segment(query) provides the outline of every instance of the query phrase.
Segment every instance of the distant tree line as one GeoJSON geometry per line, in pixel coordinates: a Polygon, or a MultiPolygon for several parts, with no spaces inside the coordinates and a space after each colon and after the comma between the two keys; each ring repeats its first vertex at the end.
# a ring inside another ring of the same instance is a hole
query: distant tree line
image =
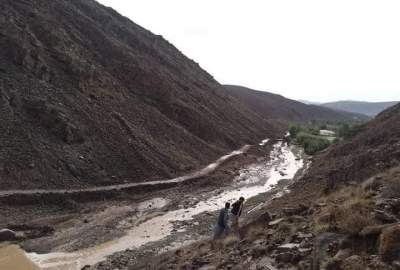
{"type": "Polygon", "coordinates": [[[353,137],[361,131],[365,127],[365,123],[358,123],[360,122],[350,123],[345,122],[343,123],[314,123],[303,125],[295,124],[290,126],[289,130],[290,136],[289,138],[299,144],[304,148],[306,154],[312,155],[325,149],[331,145],[338,142],[342,140],[347,140],[353,137]],[[320,136],[320,130],[330,130],[336,132],[336,138],[332,141],[328,140],[325,136],[320,136]]]}

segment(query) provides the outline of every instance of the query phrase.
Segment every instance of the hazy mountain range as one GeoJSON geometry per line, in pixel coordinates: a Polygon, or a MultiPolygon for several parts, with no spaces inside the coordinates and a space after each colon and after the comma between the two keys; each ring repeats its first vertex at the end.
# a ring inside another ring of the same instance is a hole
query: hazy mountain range
{"type": "Polygon", "coordinates": [[[306,104],[318,105],[336,110],[344,111],[354,113],[363,114],[368,116],[373,117],[388,108],[393,106],[400,101],[378,102],[352,101],[340,101],[324,103],[315,102],[303,100],[299,101],[306,104]]]}

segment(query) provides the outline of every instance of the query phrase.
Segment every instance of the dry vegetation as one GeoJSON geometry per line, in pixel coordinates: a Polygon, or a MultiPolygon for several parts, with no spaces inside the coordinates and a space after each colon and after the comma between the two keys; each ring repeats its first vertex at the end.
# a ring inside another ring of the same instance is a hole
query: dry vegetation
{"type": "Polygon", "coordinates": [[[358,234],[364,227],[369,226],[376,225],[377,223],[372,214],[374,205],[369,195],[369,192],[360,187],[350,186],[349,187],[345,187],[323,199],[321,202],[322,208],[316,214],[314,219],[315,223],[315,229],[318,233],[326,231],[335,231],[351,235],[358,234]]]}

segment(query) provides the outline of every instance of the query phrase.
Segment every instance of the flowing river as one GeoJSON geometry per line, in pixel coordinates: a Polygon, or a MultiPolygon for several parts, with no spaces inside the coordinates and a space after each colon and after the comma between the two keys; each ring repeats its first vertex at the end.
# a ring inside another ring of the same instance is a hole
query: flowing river
{"type": "MultiPolygon", "coordinates": [[[[80,270],[83,266],[97,263],[103,261],[108,256],[121,251],[138,248],[146,244],[164,239],[173,232],[173,226],[174,222],[192,220],[194,216],[198,215],[204,212],[212,212],[218,210],[227,201],[231,201],[241,196],[246,198],[250,198],[262,193],[266,192],[281,179],[292,179],[298,170],[303,167],[303,160],[297,157],[293,152],[290,146],[283,142],[277,142],[273,147],[271,152],[269,161],[253,164],[240,170],[240,173],[234,180],[231,188],[200,201],[190,208],[181,208],[150,218],[128,230],[124,236],[97,246],[70,253],[57,253],[43,254],[29,253],[27,254],[16,246],[0,247],[0,269],[15,270],[22,268],[11,268],[12,262],[17,256],[21,262],[26,263],[23,270],[80,270]]],[[[163,198],[154,198],[150,201],[144,202],[138,206],[138,211],[145,211],[146,206],[150,204],[155,208],[162,208],[169,202],[163,198]]],[[[215,169],[218,162],[207,166],[202,172],[215,169]]],[[[239,151],[231,154],[239,154],[239,151]]],[[[246,151],[242,148],[241,153],[246,151]]],[[[221,158],[226,159],[227,155],[221,158]]],[[[262,144],[267,142],[265,139],[262,144]]]]}

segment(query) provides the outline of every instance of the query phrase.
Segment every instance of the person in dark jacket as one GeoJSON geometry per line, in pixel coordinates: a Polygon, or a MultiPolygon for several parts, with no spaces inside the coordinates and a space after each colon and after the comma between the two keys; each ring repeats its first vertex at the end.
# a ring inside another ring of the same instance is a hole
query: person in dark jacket
{"type": "Polygon", "coordinates": [[[244,197],[240,197],[235,203],[233,203],[231,212],[232,214],[232,226],[233,230],[237,231],[239,227],[239,218],[241,215],[243,207],[243,204],[245,200],[244,197]]]}
{"type": "Polygon", "coordinates": [[[218,220],[214,230],[214,235],[213,239],[215,240],[220,239],[223,235],[227,235],[229,232],[229,223],[228,225],[229,217],[229,212],[230,204],[228,201],[225,205],[225,208],[221,209],[219,213],[218,220]]]}

